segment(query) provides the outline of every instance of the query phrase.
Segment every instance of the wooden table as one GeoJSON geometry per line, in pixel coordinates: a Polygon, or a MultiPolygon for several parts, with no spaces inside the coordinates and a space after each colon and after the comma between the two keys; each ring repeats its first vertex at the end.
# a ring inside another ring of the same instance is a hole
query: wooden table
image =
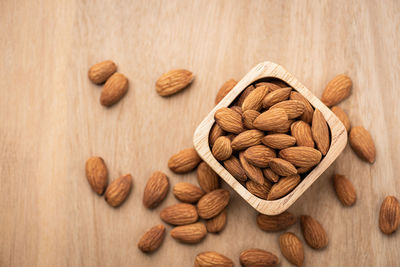
{"type": "MultiPolygon", "coordinates": [[[[400,95],[400,3],[396,1],[98,1],[63,0],[21,1],[3,0],[0,4],[0,89],[0,167],[0,266],[192,266],[196,254],[206,250],[216,250],[233,259],[239,266],[238,255],[244,248],[257,247],[271,251],[281,258],[282,266],[290,266],[278,250],[278,234],[264,233],[256,227],[254,210],[232,191],[232,199],[228,211],[228,225],[220,235],[209,234],[201,244],[189,246],[178,243],[168,235],[160,250],[151,255],[143,255],[135,245],[145,230],[160,222],[159,210],[176,202],[171,192],[163,204],[154,211],[146,210],[141,203],[143,189],[149,175],[157,169],[168,173],[172,185],[180,181],[196,182],[195,174],[175,175],[167,169],[168,158],[177,151],[192,145],[192,136],[196,127],[213,106],[214,98],[219,86],[229,78],[241,79],[250,68],[262,61],[269,60],[283,65],[319,97],[328,81],[337,73],[345,73],[352,77],[354,85],[351,97],[339,105],[350,114],[352,125],[362,125],[370,131],[376,143],[377,159],[374,165],[364,163],[347,147],[337,161],[290,209],[295,214],[310,214],[319,220],[327,230],[330,239],[328,249],[315,251],[305,245],[305,266],[400,266],[400,234],[384,236],[378,228],[378,215],[381,202],[386,195],[392,194],[400,198],[400,106],[398,102],[400,95]],[[85,160],[93,154],[104,158],[110,171],[110,180],[130,171],[134,178],[133,191],[122,207],[113,209],[91,191],[84,174],[85,160]],[[108,110],[99,104],[100,87],[91,84],[87,77],[87,70],[92,64],[105,59],[113,59],[130,81],[129,92],[121,102],[108,110]],[[162,98],[156,94],[154,84],[159,75],[172,68],[185,68],[193,71],[196,77],[192,87],[170,98],[162,98]],[[344,208],[336,198],[330,180],[333,171],[347,175],[355,185],[358,195],[357,204],[351,208],[344,208]]],[[[298,223],[289,229],[302,238],[298,223]]]]}

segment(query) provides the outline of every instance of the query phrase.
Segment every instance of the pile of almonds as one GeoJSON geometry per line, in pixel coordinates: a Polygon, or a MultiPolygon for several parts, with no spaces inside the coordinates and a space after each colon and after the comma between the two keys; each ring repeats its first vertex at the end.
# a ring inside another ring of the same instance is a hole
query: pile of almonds
{"type": "MultiPolygon", "coordinates": [[[[286,84],[279,80],[274,79],[267,82],[257,82],[249,86],[243,91],[229,108],[221,108],[215,112],[215,123],[210,132],[209,141],[214,157],[222,163],[226,169],[254,195],[262,199],[273,200],[281,198],[291,192],[321,160],[324,155],[328,152],[330,144],[330,132],[326,121],[319,109],[314,109],[307,99],[286,84]]],[[[221,95],[226,94],[226,86],[222,86],[221,95]]]]}

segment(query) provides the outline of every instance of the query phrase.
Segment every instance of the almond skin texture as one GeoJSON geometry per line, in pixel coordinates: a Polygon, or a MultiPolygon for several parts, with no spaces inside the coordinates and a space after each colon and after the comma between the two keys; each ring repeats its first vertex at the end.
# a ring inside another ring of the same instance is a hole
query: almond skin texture
{"type": "Polygon", "coordinates": [[[260,114],[258,111],[254,110],[248,110],[244,112],[242,114],[244,126],[248,129],[254,129],[253,122],[260,114]]]}
{"type": "Polygon", "coordinates": [[[244,156],[247,161],[251,164],[257,167],[264,168],[268,167],[271,159],[276,158],[276,154],[274,150],[263,145],[256,145],[251,147],[250,147],[244,151],[244,156]]]}
{"type": "Polygon", "coordinates": [[[108,171],[104,161],[101,157],[93,156],[88,159],[85,164],[86,174],[87,179],[93,191],[97,193],[98,195],[102,195],[104,192],[107,186],[108,182],[108,171]]]}
{"type": "Polygon", "coordinates": [[[220,213],[220,214],[213,218],[209,220],[207,220],[205,224],[208,232],[211,233],[216,233],[221,232],[224,228],[226,224],[227,220],[227,214],[226,210],[225,210],[220,213]]]}
{"type": "Polygon", "coordinates": [[[216,111],[214,116],[217,124],[221,127],[224,131],[236,134],[238,134],[244,131],[244,128],[241,115],[237,112],[229,108],[224,107],[216,111]]]}
{"type": "Polygon", "coordinates": [[[97,84],[101,84],[105,82],[112,74],[116,72],[117,68],[117,66],[114,62],[110,60],[108,60],[101,62],[97,63],[90,68],[88,72],[88,77],[93,83],[97,84]]]}
{"type": "Polygon", "coordinates": [[[261,140],[264,136],[264,132],[257,130],[247,130],[236,136],[233,140],[231,145],[233,150],[242,150],[255,145],[261,144],[261,140]]]}
{"type": "Polygon", "coordinates": [[[222,161],[226,160],[227,159],[231,156],[232,152],[231,142],[229,138],[224,136],[220,136],[215,142],[213,147],[212,148],[212,153],[217,160],[222,161]]]}
{"type": "Polygon", "coordinates": [[[182,150],[175,154],[170,158],[168,162],[168,166],[170,170],[176,173],[186,173],[191,171],[198,166],[201,161],[201,159],[194,148],[188,148],[183,150],[182,150]]]}
{"type": "Polygon", "coordinates": [[[293,88],[288,87],[287,88],[283,88],[275,90],[272,92],[271,92],[263,99],[262,104],[264,108],[267,108],[272,106],[282,101],[283,101],[287,100],[289,96],[292,89],[293,88]]]}
{"type": "Polygon", "coordinates": [[[285,177],[280,179],[278,183],[274,184],[271,189],[267,199],[269,200],[273,200],[278,199],[286,195],[292,191],[300,182],[301,180],[299,175],[290,175],[292,176],[285,177]]]}
{"type": "Polygon", "coordinates": [[[291,147],[284,149],[279,152],[279,157],[288,161],[297,167],[306,167],[306,168],[315,166],[316,165],[320,162],[322,156],[321,152],[313,148],[303,146],[300,146],[296,147],[291,147]]]}
{"type": "Polygon", "coordinates": [[[270,91],[274,91],[280,89],[280,88],[284,88],[288,87],[288,84],[287,84],[283,81],[279,79],[273,79],[269,81],[266,86],[268,86],[270,90],[270,91]]]}
{"type": "Polygon", "coordinates": [[[303,114],[305,109],[305,104],[304,106],[303,102],[296,100],[287,100],[278,103],[272,106],[270,109],[280,108],[284,110],[286,113],[288,117],[288,119],[293,119],[298,117],[302,115],[303,114]]]}
{"type": "Polygon", "coordinates": [[[297,100],[303,102],[304,106],[305,104],[305,109],[303,114],[301,115],[300,119],[304,121],[309,124],[311,124],[314,111],[313,107],[311,105],[307,99],[304,96],[297,92],[293,91],[290,94],[290,100],[297,100]]]}
{"type": "Polygon", "coordinates": [[[207,251],[209,252],[203,252],[198,254],[195,259],[195,264],[194,262],[195,267],[233,267],[233,263],[232,260],[219,253],[215,252],[207,251]]]}
{"type": "Polygon", "coordinates": [[[189,71],[184,69],[175,69],[163,74],[157,81],[156,84],[156,90],[159,95],[164,97],[172,95],[182,90],[188,86],[192,81],[193,80],[193,76],[192,72],[189,71]]]}
{"type": "Polygon", "coordinates": [[[257,183],[262,184],[264,183],[264,177],[261,169],[247,162],[247,161],[244,156],[244,152],[240,152],[242,153],[239,153],[239,158],[241,165],[245,172],[247,177],[251,180],[257,183]]]}
{"type": "Polygon", "coordinates": [[[251,248],[241,252],[239,259],[240,259],[240,264],[244,267],[273,267],[278,265],[279,263],[279,258],[275,255],[273,253],[263,250],[255,248],[251,248]]]}
{"type": "Polygon", "coordinates": [[[391,234],[396,231],[399,227],[400,223],[400,206],[399,202],[396,197],[392,196],[387,196],[382,203],[380,210],[379,221],[379,226],[381,230],[384,234],[391,234]]]}
{"type": "Polygon", "coordinates": [[[215,104],[218,104],[233,88],[237,83],[237,81],[233,79],[229,79],[231,80],[226,81],[221,87],[218,92],[215,99],[215,104]]]}
{"type": "Polygon", "coordinates": [[[307,244],[312,248],[316,249],[320,249],[325,248],[328,244],[328,237],[324,229],[320,223],[316,220],[310,216],[306,215],[304,215],[300,217],[300,223],[304,238],[307,244]]]}
{"type": "Polygon", "coordinates": [[[242,109],[243,111],[252,110],[256,110],[256,111],[260,110],[262,106],[262,102],[264,98],[267,94],[268,92],[268,88],[265,86],[259,86],[261,87],[256,87],[256,89],[251,92],[245,99],[242,105],[242,109]]]}
{"type": "Polygon", "coordinates": [[[163,209],[160,214],[161,219],[167,223],[174,225],[184,225],[193,223],[197,221],[198,219],[198,215],[196,209],[196,207],[190,204],[183,203],[180,203],[169,206],[163,209]]]}
{"type": "Polygon", "coordinates": [[[326,155],[329,149],[330,144],[329,129],[326,121],[321,112],[317,109],[314,112],[311,131],[312,129],[312,135],[318,149],[321,151],[322,155],[326,155]]]}
{"type": "Polygon", "coordinates": [[[229,108],[231,109],[241,115],[240,116],[244,115],[243,114],[243,111],[241,107],[239,106],[233,106],[229,108]]]}
{"type": "Polygon", "coordinates": [[[289,132],[291,124],[295,121],[293,120],[289,120],[285,122],[281,125],[277,127],[272,131],[268,134],[274,134],[281,133],[285,134],[285,133],[287,134],[289,132]]]}
{"type": "Polygon", "coordinates": [[[271,184],[270,182],[266,181],[262,184],[257,183],[253,181],[250,180],[246,182],[246,187],[249,192],[258,197],[263,199],[267,199],[269,193],[272,185],[271,184]]]}
{"type": "Polygon", "coordinates": [[[107,106],[108,107],[113,105],[119,101],[126,93],[128,90],[129,84],[128,80],[123,74],[119,73],[115,73],[110,77],[109,77],[103,87],[100,98],[100,102],[103,106],[107,106]]]}
{"type": "Polygon", "coordinates": [[[282,149],[290,147],[296,144],[296,138],[292,136],[285,134],[271,134],[264,136],[261,141],[265,145],[271,148],[276,149],[282,149]]]}
{"type": "Polygon", "coordinates": [[[337,104],[349,96],[351,91],[352,86],[352,82],[350,78],[344,74],[340,74],[333,78],[327,85],[325,89],[321,98],[321,100],[326,106],[330,107],[337,104]]]}
{"type": "Polygon", "coordinates": [[[210,131],[209,139],[209,143],[212,147],[213,146],[217,138],[221,136],[225,135],[225,133],[222,129],[218,124],[214,123],[214,124],[210,131]]]}
{"type": "Polygon", "coordinates": [[[289,232],[282,234],[279,239],[280,247],[282,255],[290,262],[295,265],[299,267],[303,265],[304,259],[304,251],[303,246],[301,242],[297,236],[293,233],[289,232]]]}
{"type": "Polygon", "coordinates": [[[278,182],[279,178],[279,175],[274,172],[269,168],[265,168],[264,170],[263,168],[263,173],[265,178],[274,183],[278,182]]]}
{"type": "Polygon", "coordinates": [[[110,206],[116,207],[120,206],[125,200],[129,194],[131,189],[132,183],[132,177],[130,174],[126,174],[116,179],[108,186],[106,191],[105,194],[105,199],[110,206]]]}
{"type": "Polygon", "coordinates": [[[291,213],[287,211],[286,211],[278,215],[272,216],[270,216],[262,214],[258,214],[257,218],[256,219],[257,224],[260,229],[267,232],[275,232],[285,230],[297,222],[296,217],[291,213]]]}
{"type": "Polygon", "coordinates": [[[201,189],[207,193],[217,189],[219,188],[220,184],[219,176],[212,169],[209,165],[204,162],[201,162],[197,169],[197,179],[201,189]]]}
{"type": "Polygon", "coordinates": [[[158,249],[161,245],[164,239],[165,235],[165,228],[164,226],[160,224],[151,228],[142,236],[137,245],[140,250],[145,253],[149,253],[154,251],[158,249]]]}
{"type": "Polygon", "coordinates": [[[351,127],[351,124],[349,119],[347,115],[343,109],[342,109],[338,106],[333,106],[331,109],[332,111],[339,119],[343,124],[345,127],[347,132],[349,132],[351,127]]]}
{"type": "Polygon", "coordinates": [[[303,121],[295,121],[291,126],[291,132],[292,136],[296,139],[296,142],[297,146],[303,146],[314,147],[314,142],[310,125],[307,123],[303,121]]]}
{"type": "Polygon", "coordinates": [[[354,152],[362,159],[372,164],[375,160],[376,156],[376,151],[374,143],[372,138],[368,131],[363,127],[362,126],[358,126],[352,128],[349,135],[349,142],[354,152]]]}
{"type": "Polygon", "coordinates": [[[216,216],[223,211],[224,208],[228,205],[230,197],[229,191],[228,191],[224,189],[217,189],[203,196],[199,201],[197,205],[197,210],[200,217],[204,219],[210,219],[216,216]]]}
{"type": "Polygon", "coordinates": [[[180,226],[178,226],[172,229],[170,233],[173,238],[183,243],[191,244],[195,244],[198,243],[206,236],[207,232],[205,225],[201,222],[197,222],[197,223],[180,226]]]}
{"type": "Polygon", "coordinates": [[[272,171],[277,174],[281,176],[289,176],[297,173],[297,170],[294,165],[287,161],[279,158],[273,158],[269,163],[269,165],[272,171]]]}
{"type": "Polygon", "coordinates": [[[288,117],[286,113],[283,109],[277,108],[273,109],[271,109],[260,114],[253,122],[254,127],[260,130],[267,131],[273,131],[280,128],[288,122],[288,117]]]}
{"type": "Polygon", "coordinates": [[[143,203],[145,207],[152,209],[156,207],[164,200],[168,193],[169,189],[169,181],[167,176],[163,173],[159,171],[155,171],[148,180],[146,186],[144,190],[143,199],[143,203]]]}
{"type": "Polygon", "coordinates": [[[351,206],[355,203],[357,198],[355,189],[351,181],[344,176],[343,175],[335,174],[333,177],[333,183],[336,194],[341,203],[345,206],[351,206]]]}
{"type": "Polygon", "coordinates": [[[255,87],[252,85],[251,85],[247,87],[240,95],[237,101],[235,101],[235,105],[242,106],[244,101],[250,93],[254,90],[255,90],[255,87]]]}
{"type": "Polygon", "coordinates": [[[225,160],[223,164],[225,168],[232,176],[238,180],[243,182],[247,180],[247,176],[240,162],[235,156],[231,156],[228,160],[225,160]]]}
{"type": "Polygon", "coordinates": [[[183,182],[175,184],[173,189],[173,193],[175,197],[176,198],[182,202],[189,203],[196,203],[205,193],[203,190],[196,186],[192,184],[184,182],[183,182]]]}

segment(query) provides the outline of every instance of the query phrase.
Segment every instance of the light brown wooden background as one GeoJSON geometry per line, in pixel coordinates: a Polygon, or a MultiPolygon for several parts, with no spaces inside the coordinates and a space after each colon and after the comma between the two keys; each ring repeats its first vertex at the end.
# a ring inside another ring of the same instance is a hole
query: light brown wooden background
{"type": "MultiPolygon", "coordinates": [[[[160,222],[158,214],[161,209],[176,202],[171,192],[163,205],[154,211],[146,210],[141,203],[142,193],[146,180],[155,169],[168,173],[172,185],[180,181],[196,182],[195,174],[174,175],[167,168],[167,160],[171,154],[192,144],[192,135],[197,125],[213,106],[214,96],[220,85],[229,78],[241,79],[250,68],[261,61],[269,60],[283,65],[319,97],[325,85],[335,74],[344,72],[352,77],[354,84],[352,96],[341,105],[348,113],[354,126],[360,124],[370,130],[377,147],[377,161],[373,166],[360,161],[348,147],[335,163],[290,210],[299,215],[305,213],[312,215],[324,225],[330,237],[329,248],[315,252],[305,245],[305,266],[400,266],[400,233],[389,237],[381,234],[377,225],[380,203],[386,195],[393,194],[400,198],[400,104],[400,2],[394,1],[92,1],[66,0],[18,1],[4,0],[0,3],[0,180],[0,266],[191,266],[196,254],[205,250],[216,250],[232,258],[237,266],[239,251],[251,247],[267,249],[282,258],[282,267],[290,264],[281,256],[278,246],[278,234],[264,233],[256,228],[255,212],[234,193],[228,212],[228,225],[220,235],[208,235],[201,244],[190,246],[179,244],[168,235],[160,250],[150,256],[142,254],[136,247],[137,241],[146,229],[160,222]],[[129,171],[134,177],[133,189],[125,204],[119,209],[110,208],[103,199],[91,192],[84,174],[84,161],[91,155],[101,155],[108,165],[111,180],[129,171]],[[94,86],[87,78],[87,70],[92,64],[105,59],[113,59],[130,81],[130,89],[125,98],[113,108],[107,109],[99,104],[100,87],[94,86]],[[196,79],[189,89],[171,98],[160,98],[155,91],[154,84],[159,75],[172,68],[186,68],[194,72],[196,79]],[[353,208],[343,208],[334,195],[330,179],[334,171],[347,175],[357,187],[358,201],[353,208]]],[[[299,226],[295,225],[290,230],[300,235],[299,226]]]]}

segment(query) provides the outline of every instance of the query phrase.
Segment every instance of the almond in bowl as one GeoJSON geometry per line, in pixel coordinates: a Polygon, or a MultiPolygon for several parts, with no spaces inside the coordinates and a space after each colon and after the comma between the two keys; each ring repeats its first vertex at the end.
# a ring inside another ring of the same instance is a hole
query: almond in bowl
{"type": "Polygon", "coordinates": [[[194,144],[199,156],[254,208],[261,213],[271,215],[279,214],[288,209],[323,172],[327,169],[343,150],[347,142],[347,136],[345,128],[341,121],[333,114],[331,110],[316,97],[291,74],[281,66],[271,62],[264,62],[253,68],[217,105],[207,116],[197,128],[194,137],[194,144]]]}

